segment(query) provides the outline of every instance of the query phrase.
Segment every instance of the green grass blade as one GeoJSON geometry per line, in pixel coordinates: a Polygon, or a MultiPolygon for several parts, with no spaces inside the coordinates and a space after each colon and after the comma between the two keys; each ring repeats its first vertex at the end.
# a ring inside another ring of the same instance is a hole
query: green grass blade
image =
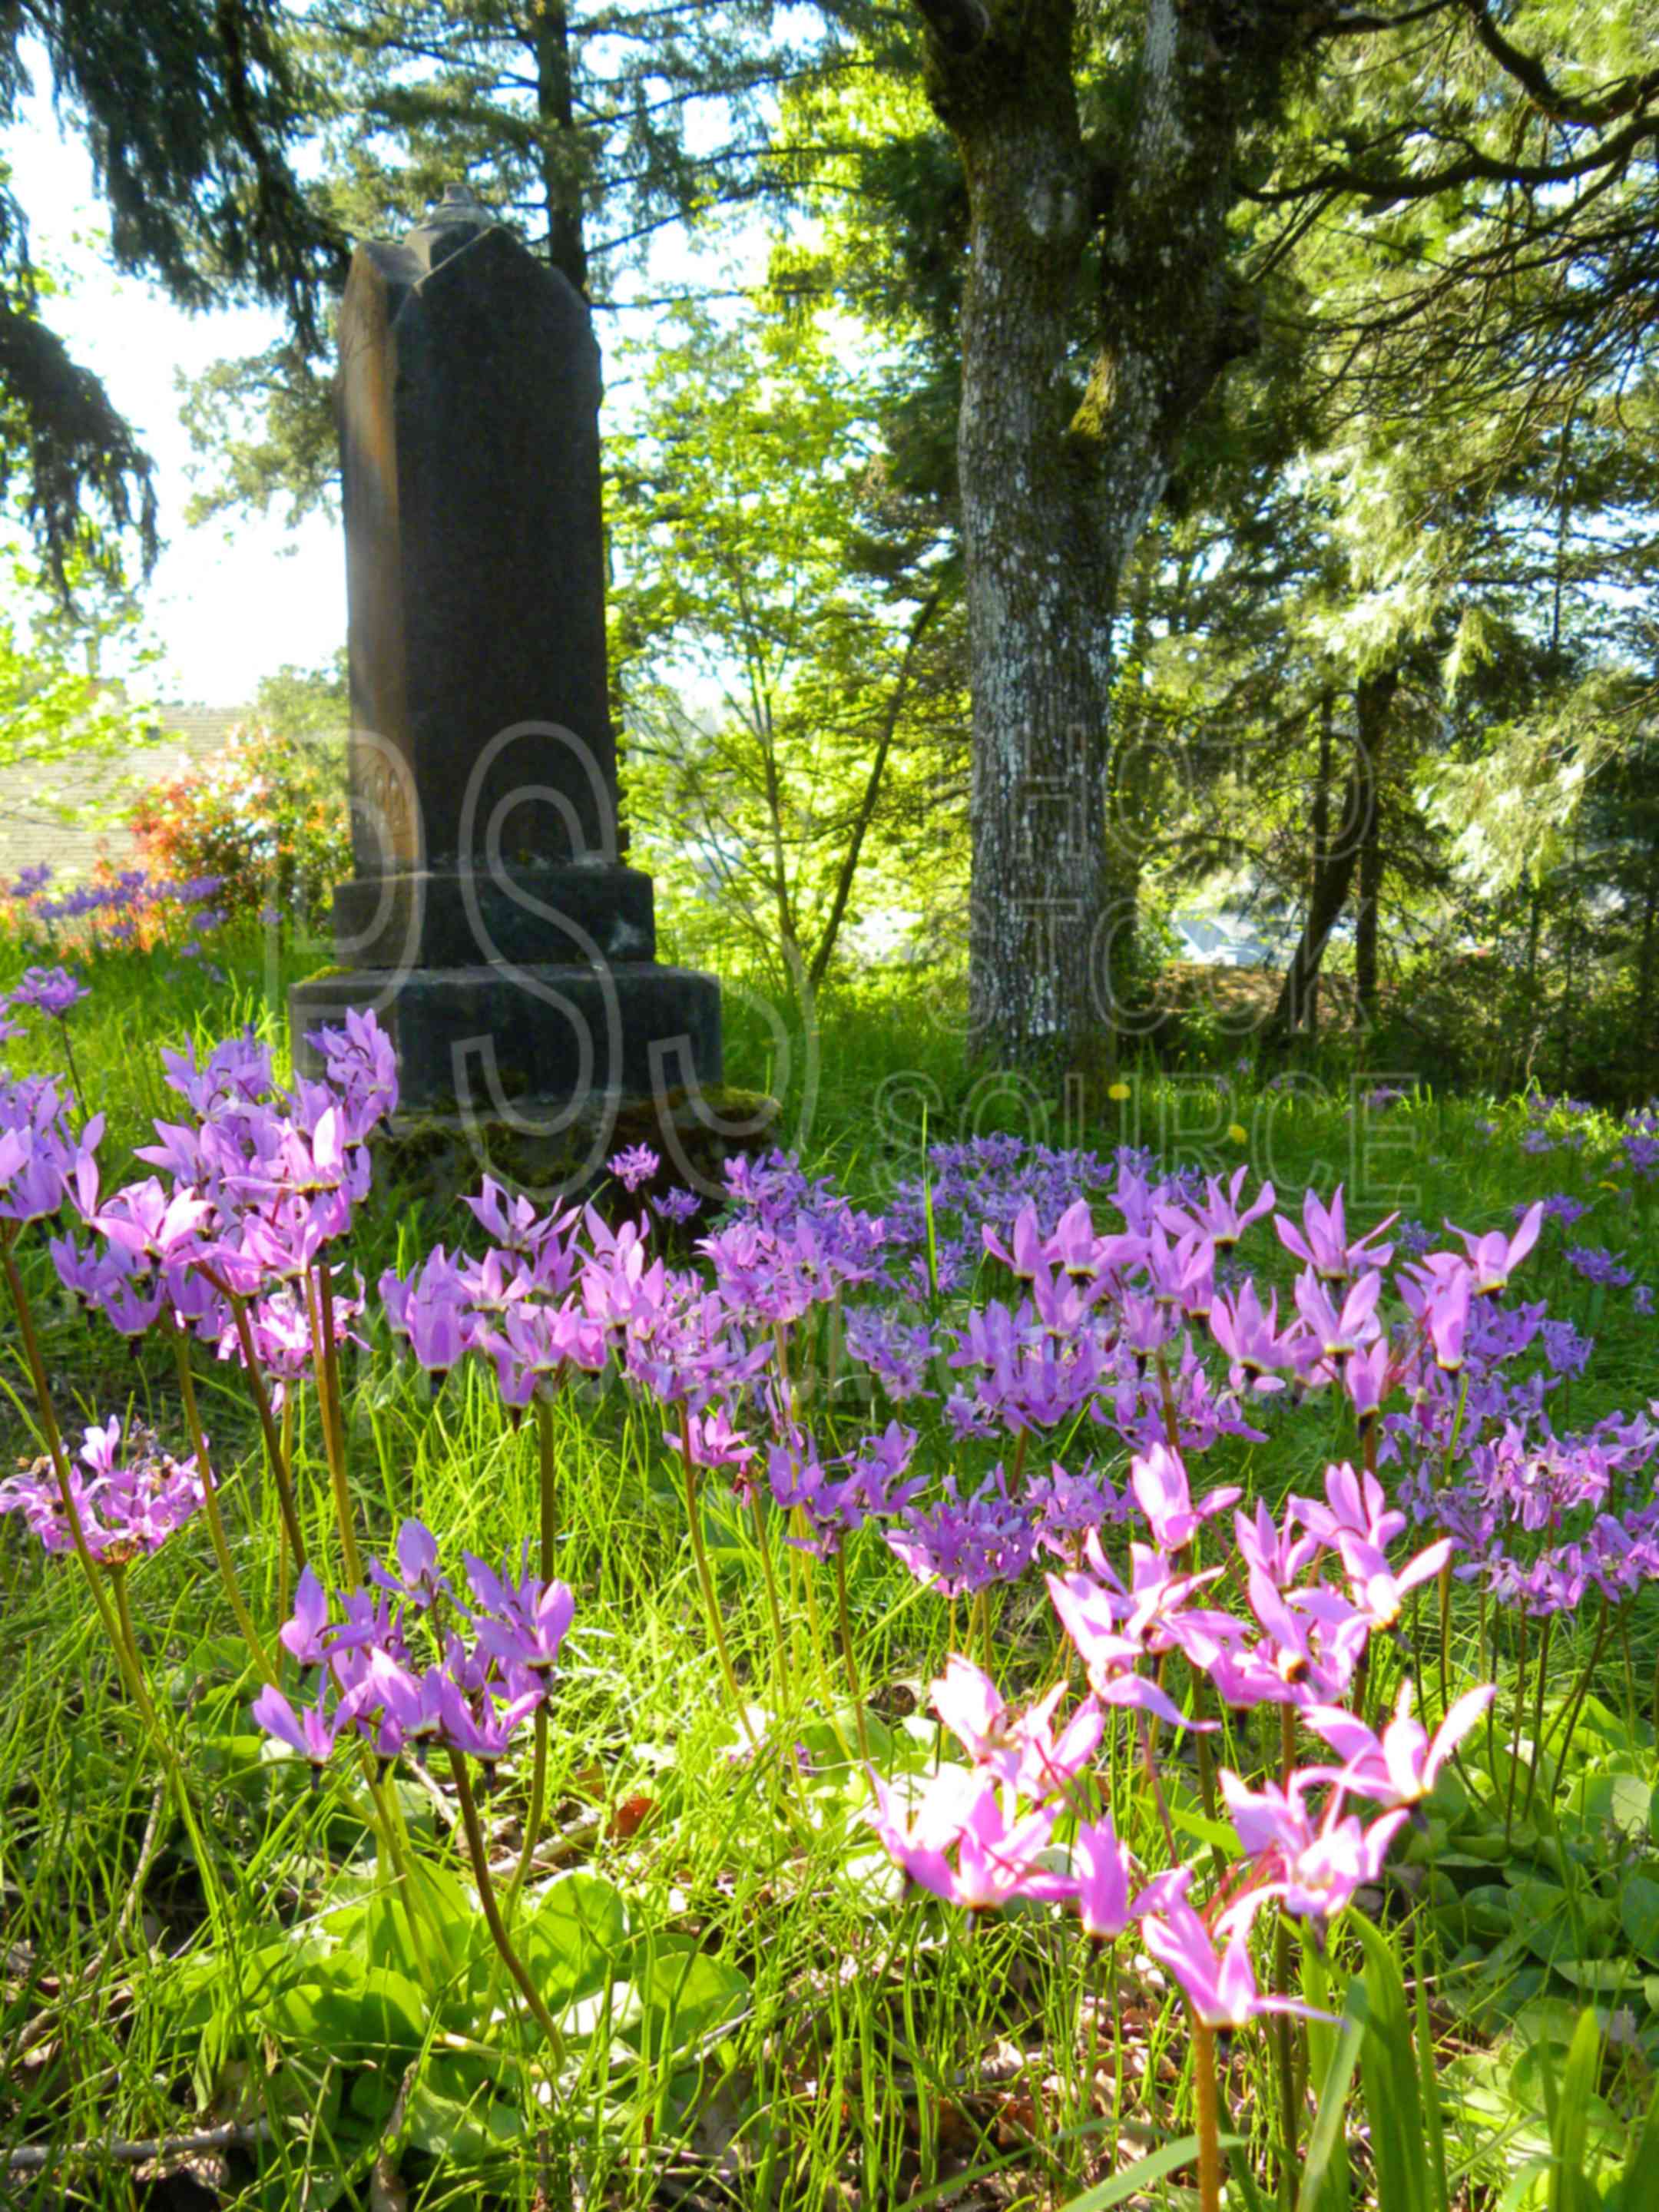
{"type": "Polygon", "coordinates": [[[1364,1984],[1367,2008],[1361,2066],[1381,2212],[1432,2212],[1428,2185],[1425,2136],[1414,2046],[1402,1977],[1386,1937],[1357,1916],[1351,1923],[1366,1958],[1364,1984]]]}
{"type": "Polygon", "coordinates": [[[1419,1925],[1415,1983],[1415,2015],[1418,2066],[1437,2211],[1449,2212],[1450,2191],[1447,2169],[1446,2133],[1438,2081],[1434,2039],[1427,1999],[1427,1977],[1424,1970],[1423,1943],[1419,1925]]]}
{"type": "Polygon", "coordinates": [[[1644,2117],[1632,2136],[1623,2172],[1611,2202],[1617,2206],[1617,2212],[1659,2212],[1659,2088],[1656,2090],[1644,2117]]]}
{"type": "Polygon", "coordinates": [[[1601,2037],[1594,2009],[1582,2012],[1569,2050],[1551,2128],[1553,2163],[1550,2201],[1553,2212],[1584,2212],[1596,2203],[1596,2194],[1584,2170],[1589,2132],[1589,2109],[1600,2075],[1601,2037]]]}
{"type": "MultiPolygon", "coordinates": [[[[1190,2135],[1168,2145],[1069,2201],[1060,2212],[1106,2212],[1185,2166],[1196,2162],[1199,2150],[1198,2136],[1190,2135]]],[[[1243,2137],[1221,2137],[1223,2150],[1244,2148],[1243,2137]]]]}
{"type": "Polygon", "coordinates": [[[1357,1983],[1351,1992],[1349,2010],[1327,2067],[1321,2089],[1315,2125],[1308,2141],[1297,2212],[1319,2212],[1328,2179],[1332,2185],[1322,2212],[1346,2212],[1349,2200],[1345,2122],[1347,2096],[1364,2038],[1365,2019],[1356,2005],[1363,2005],[1364,1991],[1357,1983]],[[1333,2172],[1333,2160],[1340,2146],[1343,2153],[1340,2166],[1333,2172]]]}

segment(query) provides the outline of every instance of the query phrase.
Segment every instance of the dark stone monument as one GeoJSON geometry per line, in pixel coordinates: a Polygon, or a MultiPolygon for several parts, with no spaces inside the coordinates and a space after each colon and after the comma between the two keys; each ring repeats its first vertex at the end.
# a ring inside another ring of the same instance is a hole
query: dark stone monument
{"type": "Polygon", "coordinates": [[[560,1133],[599,1128],[601,1147],[622,1104],[708,1090],[720,1079],[719,986],[708,975],[656,964],[652,883],[619,858],[615,751],[609,712],[599,438],[599,358],[586,307],[571,285],[455,187],[403,243],[368,242],[356,252],[342,309],[337,395],[343,470],[352,726],[349,749],[355,876],[335,894],[334,926],[341,967],[295,988],[290,1012],[300,1065],[311,1063],[303,1033],[353,1007],[374,1007],[398,1049],[404,1111],[560,1133]]]}

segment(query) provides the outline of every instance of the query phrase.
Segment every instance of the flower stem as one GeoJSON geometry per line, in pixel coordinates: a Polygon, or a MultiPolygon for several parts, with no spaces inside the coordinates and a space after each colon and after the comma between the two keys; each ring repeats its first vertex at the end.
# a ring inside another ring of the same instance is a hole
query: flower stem
{"type": "Polygon", "coordinates": [[[1438,1581],[1439,1673],[1443,1711],[1449,1709],[1449,1645],[1452,1589],[1452,1564],[1449,1559],[1440,1568],[1438,1581]]]}
{"type": "MultiPolygon", "coordinates": [[[[1449,1655],[1452,1591],[1452,1570],[1449,1558],[1441,1569],[1438,1582],[1440,1647],[1439,1665],[1443,1711],[1450,1705],[1449,1655]]],[[[1452,1465],[1461,1438],[1468,1396],[1469,1374],[1466,1364],[1460,1372],[1458,1394],[1442,1466],[1443,1484],[1449,1487],[1452,1465]]]]}
{"type": "Polygon", "coordinates": [[[867,1771],[872,1765],[864,1703],[854,1648],[848,1592],[844,1552],[838,1545],[834,1553],[839,1626],[842,1653],[853,1704],[854,1722],[861,1759],[867,1771]]]}
{"type": "Polygon", "coordinates": [[[689,1412],[683,1401],[681,1409],[682,1447],[684,1466],[684,1488],[690,1540],[707,1618],[729,1698],[752,1748],[759,1747],[735,1674],[724,1632],[717,1595],[705,1547],[701,1522],[696,1467],[693,1456],[689,1412]]]}
{"type": "Polygon", "coordinates": [[[1222,2167],[1219,2144],[1218,2104],[1214,2032],[1194,2013],[1193,2021],[1196,2130],[1199,2137],[1200,2194],[1200,2212],[1220,2212],[1222,2167]]]}
{"type": "Polygon", "coordinates": [[[1558,1774],[1565,1772],[1566,1759],[1580,1712],[1589,1691],[1594,1674],[1611,1629],[1611,1611],[1605,1595],[1601,1599],[1601,1615],[1595,1642],[1583,1673],[1566,1702],[1561,1716],[1562,1736],[1556,1756],[1558,1774]]]}
{"type": "Polygon", "coordinates": [[[564,2055],[563,2038],[510,1939],[497,1904],[489,1868],[488,1855],[463,1755],[451,1747],[449,1757],[471,1861],[484,1918],[501,1959],[515,1982],[546,2040],[556,2066],[562,2066],[564,2055]]]}
{"type": "Polygon", "coordinates": [[[1548,1680],[1549,1651],[1553,1624],[1553,1615],[1546,1617],[1540,1645],[1536,1677],[1532,1738],[1532,1753],[1528,1789],[1523,1806],[1523,1819],[1530,1814],[1542,1759],[1543,1710],[1548,1680]]]}
{"type": "Polygon", "coordinates": [[[88,1545],[72,1486],[68,1462],[29,1305],[11,1248],[16,1231],[0,1231],[0,1255],[44,1433],[77,1560],[92,1595],[102,1628],[132,1703],[161,1759],[196,1856],[208,1905],[217,1930],[223,1930],[222,1897],[217,1876],[197,1820],[192,1797],[176,1753],[164,1731],[147,1685],[127,1599],[125,1567],[111,1566],[108,1589],[88,1545]]]}
{"type": "Polygon", "coordinates": [[[109,1570],[109,1582],[114,1611],[125,1650],[125,1655],[134,1692],[134,1700],[147,1726],[157,1738],[164,1762],[172,1775],[173,1763],[169,1747],[160,1742],[160,1723],[145,1680],[128,1597],[125,1565],[117,1565],[109,1570]]]}
{"type": "Polygon", "coordinates": [[[283,1522],[296,1571],[302,1571],[308,1561],[301,1531],[290,1466],[274,1416],[245,1301],[228,1287],[224,1291],[229,1304],[246,1375],[265,1445],[268,1462],[276,1482],[283,1522]]]}
{"type": "Polygon", "coordinates": [[[319,1259],[312,1272],[314,1291],[313,1327],[319,1406],[346,1577],[355,1585],[362,1583],[363,1577],[347,1474],[331,1275],[327,1261],[319,1259]]]}
{"type": "MultiPolygon", "coordinates": [[[[1294,2202],[1298,2113],[1296,2084],[1296,2055],[1292,2021],[1288,2014],[1280,2013],[1273,2021],[1282,2122],[1283,2156],[1281,2195],[1287,2205],[1294,2202]]],[[[1287,1702],[1279,1707],[1279,1761],[1281,1789],[1290,1794],[1297,1760],[1297,1709],[1287,1702]]],[[[1290,1994],[1290,1934],[1283,1909],[1278,1912],[1274,1946],[1274,1988],[1279,1996],[1290,1994]]]]}
{"type": "Polygon", "coordinates": [[[976,1595],[975,1603],[980,1633],[982,1666],[987,1675],[994,1674],[995,1656],[992,1629],[989,1589],[988,1586],[981,1588],[976,1595]]]}
{"type": "MultiPolygon", "coordinates": [[[[535,1400],[538,1470],[541,1577],[544,1584],[553,1578],[556,1539],[556,1502],[552,1401],[539,1395],[535,1400]]],[[[531,1795],[526,1814],[523,1846],[509,1892],[509,1910],[527,1876],[539,1840],[545,1812],[550,1722],[544,1700],[535,1712],[531,1795]]]]}
{"type": "Polygon", "coordinates": [[[1179,1426],[1169,1369],[1161,1345],[1155,1352],[1156,1369],[1158,1376],[1166,1443],[1170,1451],[1178,1454],[1180,1449],[1179,1426]]]}
{"type": "MultiPolygon", "coordinates": [[[[854,1756],[842,1721],[823,1639],[823,1625],[811,1552],[799,1548],[794,1555],[801,1559],[808,1644],[827,1719],[843,1756],[850,1765],[854,1756]]],[[[803,1507],[798,1505],[792,1509],[792,1523],[802,1546],[810,1540],[810,1529],[803,1507]]]]}
{"type": "Polygon", "coordinates": [[[80,1076],[70,1038],[68,1020],[66,1014],[58,1019],[68,1073],[77,1105],[83,1121],[87,1113],[87,1097],[80,1076]]]}
{"type": "Polygon", "coordinates": [[[538,1395],[535,1401],[538,1469],[540,1555],[540,1573],[544,1583],[553,1579],[557,1528],[555,1441],[553,1424],[554,1407],[550,1400],[538,1395]]]}
{"type": "Polygon", "coordinates": [[[1154,1759],[1151,1729],[1146,1714],[1137,1711],[1132,1716],[1141,1750],[1143,1768],[1149,1785],[1172,1864],[1179,1858],[1170,1816],[1154,1759]]]}
{"type": "Polygon", "coordinates": [[[202,1485],[210,1536],[222,1580],[236,1623],[258,1670],[267,1683],[276,1683],[277,1677],[239,1589],[199,1414],[190,1364],[187,1336],[170,1314],[167,1324],[173,1339],[186,1423],[202,1485]]]}
{"type": "Polygon", "coordinates": [[[1512,1827],[1519,1766],[1520,1744],[1524,1716],[1528,1638],[1529,1619],[1523,1607],[1520,1613],[1516,1685],[1515,1697],[1515,1717],[1504,1830],[1505,1846],[1509,1844],[1512,1827]]]}
{"type": "Polygon", "coordinates": [[[1632,1741],[1638,1727],[1638,1704],[1632,1646],[1629,1629],[1628,1609],[1627,1606],[1620,1608],[1619,1617],[1621,1649],[1626,1680],[1627,1707],[1627,1721],[1632,1741]]]}
{"type": "Polygon", "coordinates": [[[531,1794],[526,1818],[523,1845],[509,1889],[508,1905],[512,1908],[526,1878],[539,1840],[545,1812],[549,1737],[549,1720],[544,1699],[535,1711],[531,1794]]]}
{"type": "Polygon", "coordinates": [[[758,1487],[750,1490],[750,1505],[758,1550],[773,1639],[775,1691],[780,1705],[783,1703],[786,1673],[785,1638],[778,1584],[764,1506],[758,1487]]]}
{"type": "MultiPolygon", "coordinates": [[[[1279,2012],[1274,2021],[1275,2051],[1280,2104],[1283,2151],[1280,2196],[1287,2208],[1295,2203],[1298,2123],[1294,2021],[1288,2013],[1279,2012]]],[[[1283,1909],[1278,1911],[1274,1938],[1273,1969],[1275,1993],[1282,1996],[1289,1995],[1291,1965],[1291,1936],[1283,1909]]]]}

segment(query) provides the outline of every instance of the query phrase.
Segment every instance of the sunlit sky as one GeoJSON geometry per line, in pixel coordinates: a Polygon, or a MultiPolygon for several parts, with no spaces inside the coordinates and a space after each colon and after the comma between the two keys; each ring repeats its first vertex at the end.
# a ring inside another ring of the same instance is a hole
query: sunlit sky
{"type": "MultiPolygon", "coordinates": [[[[155,459],[164,549],[143,598],[146,641],[160,656],[137,679],[147,695],[173,701],[234,706],[252,700],[260,676],[287,664],[313,667],[325,661],[345,641],[344,560],[337,519],[314,515],[291,530],[277,517],[234,516],[190,529],[184,511],[193,488],[211,479],[212,458],[196,455],[179,416],[179,379],[198,376],[217,359],[257,352],[281,334],[276,315],[254,308],[187,314],[153,286],[113,275],[100,247],[106,231],[88,158],[77,136],[61,130],[39,90],[3,146],[17,196],[29,216],[34,256],[67,287],[46,312],[76,360],[95,371],[155,459]]],[[[693,264],[680,242],[665,239],[651,277],[685,278],[693,264]]],[[[599,335],[608,349],[617,342],[617,316],[604,319],[599,335]]],[[[131,673],[114,648],[105,658],[107,673],[131,673]]]]}
{"type": "Polygon", "coordinates": [[[153,287],[113,275],[100,250],[106,228],[86,154],[78,138],[58,129],[47,100],[36,94],[21,128],[9,134],[5,148],[18,197],[29,215],[34,255],[68,287],[46,312],[76,359],[100,375],[114,403],[140,434],[156,465],[165,548],[143,600],[147,629],[161,658],[143,684],[160,696],[227,705],[250,700],[260,674],[287,662],[313,665],[325,659],[344,639],[343,565],[337,525],[315,518],[290,532],[276,521],[243,518],[190,531],[183,520],[197,459],[179,416],[178,374],[198,375],[220,357],[258,350],[279,333],[276,317],[256,310],[188,315],[153,287]]]}

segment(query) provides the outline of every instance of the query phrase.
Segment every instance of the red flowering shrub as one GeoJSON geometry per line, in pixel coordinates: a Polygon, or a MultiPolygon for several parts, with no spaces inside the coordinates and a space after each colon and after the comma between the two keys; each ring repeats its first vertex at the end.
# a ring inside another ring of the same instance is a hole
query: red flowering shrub
{"type": "Polygon", "coordinates": [[[350,872],[349,813],[343,766],[336,746],[283,735],[257,722],[240,727],[222,748],[177,778],[149,787],[134,806],[129,820],[148,864],[155,873],[174,879],[212,876],[222,880],[217,903],[227,912],[260,915],[311,927],[325,917],[333,885],[350,872]]]}

